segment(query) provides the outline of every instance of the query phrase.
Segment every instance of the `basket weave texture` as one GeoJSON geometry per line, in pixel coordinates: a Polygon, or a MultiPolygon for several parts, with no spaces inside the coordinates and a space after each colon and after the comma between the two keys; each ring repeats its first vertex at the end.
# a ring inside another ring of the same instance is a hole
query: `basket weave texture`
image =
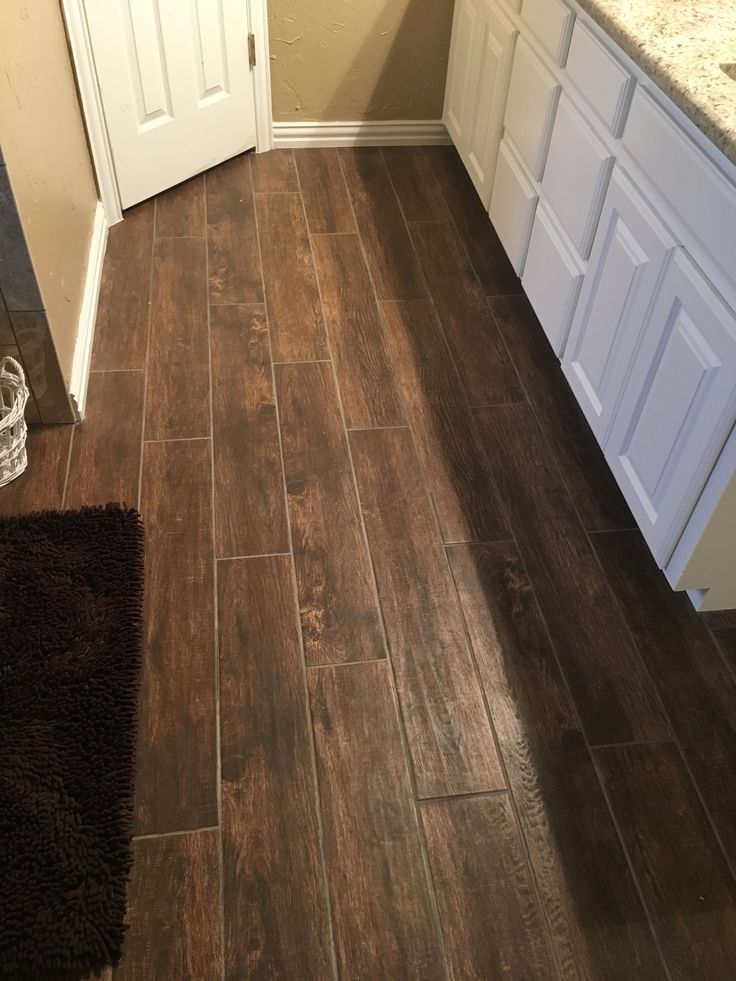
{"type": "Polygon", "coordinates": [[[20,364],[11,357],[5,357],[0,360],[0,488],[20,475],[26,469],[27,463],[26,445],[27,429],[24,413],[29,394],[23,370],[20,364]]]}

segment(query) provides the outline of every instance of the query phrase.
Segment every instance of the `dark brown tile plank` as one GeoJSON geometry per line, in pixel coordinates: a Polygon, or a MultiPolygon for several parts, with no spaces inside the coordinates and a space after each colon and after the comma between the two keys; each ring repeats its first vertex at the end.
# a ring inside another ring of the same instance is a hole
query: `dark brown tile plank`
{"type": "Polygon", "coordinates": [[[341,163],[378,297],[383,300],[425,298],[427,290],[408,235],[403,218],[380,148],[352,148],[340,150],[341,163]]]}
{"type": "Polygon", "coordinates": [[[330,942],[317,815],[317,804],[291,557],[283,556],[223,562],[218,565],[223,839],[226,972],[228,978],[298,979],[316,981],[330,977],[330,942]]]}
{"type": "Polygon", "coordinates": [[[432,166],[432,160],[425,147],[385,147],[382,152],[397,196],[407,221],[450,220],[450,215],[432,166]]]}
{"type": "Polygon", "coordinates": [[[134,859],[133,874],[128,890],[128,931],[126,935],[122,960],[113,973],[114,981],[139,981],[143,979],[186,978],[202,981],[218,981],[222,976],[221,932],[218,865],[218,831],[203,832],[136,840],[133,845],[134,859]]]}
{"type": "Polygon", "coordinates": [[[490,299],[491,310],[525,388],[547,442],[551,447],[584,527],[588,530],[631,528],[635,523],[600,449],[561,371],[559,363],[526,297],[521,295],[490,299]]]}
{"type": "Polygon", "coordinates": [[[264,303],[264,296],[251,175],[251,155],[240,155],[207,172],[205,177],[208,236],[209,280],[209,299],[211,304],[264,303]]]}
{"type": "Polygon", "coordinates": [[[436,147],[425,150],[431,157],[435,172],[453,219],[485,294],[491,296],[523,292],[521,284],[509,261],[484,207],[454,147],[436,147]]]}
{"type": "Polygon", "coordinates": [[[218,556],[253,555],[289,551],[289,541],[276,409],[264,306],[213,306],[210,311],[210,327],[213,385],[213,404],[216,552],[218,556]]]}
{"type": "Polygon", "coordinates": [[[317,669],[308,671],[324,826],[324,843],[332,900],[334,927],[340,976],[347,979],[397,979],[417,981],[446,978],[434,925],[418,830],[391,687],[388,663],[374,663],[317,669]]]}
{"type": "Polygon", "coordinates": [[[35,426],[29,429],[26,447],[28,463],[25,472],[0,489],[0,514],[7,515],[33,512],[38,510],[55,509],[62,507],[65,482],[68,467],[70,447],[75,427],[68,425],[54,426],[35,426]]]}
{"type": "Polygon", "coordinates": [[[347,427],[371,427],[404,424],[405,419],[398,388],[390,361],[380,315],[358,235],[318,235],[311,240],[324,311],[346,419],[347,427]]]}
{"type": "Polygon", "coordinates": [[[673,978],[724,978],[730,976],[736,963],[736,887],[722,854],[712,834],[706,817],[675,747],[668,744],[649,744],[596,751],[596,759],[644,898],[649,910],[665,961],[673,978]]]}
{"type": "Polygon", "coordinates": [[[503,788],[504,783],[480,689],[463,628],[448,567],[409,432],[405,429],[356,431],[350,434],[360,498],[373,559],[382,609],[419,797],[435,797],[503,788]]]}
{"type": "Polygon", "coordinates": [[[113,501],[136,507],[138,498],[144,395],[144,373],[135,371],[93,372],[90,376],[85,420],[75,431],[64,505],[70,508],[103,504],[113,501]]]}
{"type": "Polygon", "coordinates": [[[157,196],[156,201],[156,237],[202,237],[205,233],[205,210],[204,177],[199,175],[157,196]]]}
{"type": "Polygon", "coordinates": [[[272,349],[274,361],[302,361],[330,358],[302,202],[299,194],[258,195],[256,203],[272,349]]]}
{"type": "Polygon", "coordinates": [[[736,628],[736,610],[723,610],[719,611],[710,611],[699,615],[701,618],[711,629],[717,629],[736,628]]]}
{"type": "Polygon", "coordinates": [[[428,300],[382,304],[382,311],[393,350],[397,376],[400,382],[418,449],[444,539],[448,542],[497,540],[511,537],[485,454],[463,395],[457,374],[448,354],[446,342],[432,305],[428,300]]]}
{"type": "Polygon", "coordinates": [[[522,845],[508,797],[504,794],[487,797],[449,800],[424,804],[420,811],[428,846],[428,854],[452,981],[485,981],[496,978],[548,981],[557,975],[544,922],[530,878],[522,845]]]}
{"type": "Polygon", "coordinates": [[[256,153],[251,156],[254,191],[260,193],[299,192],[299,183],[292,149],[278,149],[262,153],[256,153]]]}
{"type": "Polygon", "coordinates": [[[499,404],[522,401],[525,396],[516,373],[489,309],[487,301],[463,250],[455,228],[450,222],[423,222],[410,225],[411,235],[462,382],[462,386],[471,405],[499,404]]]}
{"type": "Polygon", "coordinates": [[[499,489],[579,713],[591,742],[603,744],[661,737],[668,732],[654,688],[579,521],[550,452],[528,405],[516,405],[479,410],[476,415],[499,489]]]}
{"type": "Polygon", "coordinates": [[[343,177],[338,151],[331,148],[308,148],[295,150],[294,153],[309,230],[311,234],[355,232],[356,228],[352,208],[343,177]]]}
{"type": "Polygon", "coordinates": [[[123,221],[110,228],[104,261],[97,315],[91,368],[98,370],[133,369],[142,370],[145,366],[148,334],[155,200],[150,200],[125,212],[123,221]]]}
{"type": "Polygon", "coordinates": [[[736,673],[736,629],[732,628],[726,628],[724,629],[718,629],[713,631],[713,635],[719,644],[727,663],[730,665],[732,671],[736,673]]]}
{"type": "Polygon", "coordinates": [[[205,243],[202,238],[168,238],[155,241],[150,346],[146,408],[145,437],[149,440],[202,437],[210,435],[207,301],[205,243]]]}
{"type": "Polygon", "coordinates": [[[689,765],[728,853],[736,865],[736,680],[717,649],[707,629],[694,612],[685,595],[673,592],[655,564],[638,531],[593,536],[593,543],[656,686],[689,765]]]}
{"type": "Polygon", "coordinates": [[[656,951],[598,781],[585,746],[574,706],[563,680],[516,546],[512,543],[453,547],[447,550],[506,769],[509,785],[517,806],[564,977],[662,977],[656,951]]]}
{"type": "Polygon", "coordinates": [[[145,444],[141,510],[146,530],[146,581],[144,623],[144,669],[142,673],[139,724],[138,775],[135,800],[137,833],[143,834],[192,829],[217,824],[213,556],[211,506],[211,466],[208,440],[145,444]]]}
{"type": "Polygon", "coordinates": [[[277,365],[276,376],[288,501],[291,518],[292,538],[307,664],[319,664],[385,657],[379,614],[367,549],[360,521],[360,515],[331,363],[277,365]]]}

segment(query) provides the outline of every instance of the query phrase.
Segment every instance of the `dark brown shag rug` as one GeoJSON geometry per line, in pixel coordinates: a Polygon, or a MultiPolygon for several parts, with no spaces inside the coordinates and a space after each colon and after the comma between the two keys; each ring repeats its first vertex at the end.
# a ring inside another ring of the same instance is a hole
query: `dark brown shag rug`
{"type": "Polygon", "coordinates": [[[83,974],[118,962],[125,932],[126,886],[132,863],[131,846],[137,695],[140,662],[143,591],[143,531],[138,512],[111,505],[72,512],[51,512],[0,519],[0,976],[54,977],[62,971],[83,974]]]}

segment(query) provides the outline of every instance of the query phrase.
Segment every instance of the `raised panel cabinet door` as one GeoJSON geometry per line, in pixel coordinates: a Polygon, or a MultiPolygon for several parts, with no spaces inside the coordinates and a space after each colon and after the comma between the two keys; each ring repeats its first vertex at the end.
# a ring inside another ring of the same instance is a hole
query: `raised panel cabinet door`
{"type": "Polygon", "coordinates": [[[534,179],[540,181],[543,176],[547,154],[561,88],[559,83],[522,35],[516,44],[504,120],[507,135],[534,179]]]}
{"type": "Polygon", "coordinates": [[[248,51],[249,16],[247,3],[242,0],[83,0],[122,203],[124,209],[252,147],[256,144],[254,89],[248,51]]]}
{"type": "Polygon", "coordinates": [[[451,76],[451,87],[448,91],[448,126],[451,130],[455,144],[484,205],[488,207],[501,134],[514,45],[518,31],[492,0],[480,0],[473,4],[465,2],[460,5],[457,53],[454,39],[451,57],[455,63],[457,55],[465,51],[464,61],[457,68],[457,76],[464,79],[460,116],[453,111],[455,76],[451,76]],[[469,6],[474,6],[474,16],[466,10],[469,6]],[[469,39],[465,30],[470,25],[469,39]]]}
{"type": "Polygon", "coordinates": [[[605,451],[608,460],[655,558],[661,566],[666,564],[736,419],[736,317],[682,248],[672,256],[655,299],[605,451]]]}
{"type": "Polygon", "coordinates": [[[562,361],[563,371],[599,443],[604,444],[617,406],[628,378],[632,361],[645,324],[646,315],[668,255],[677,244],[620,168],[615,168],[605,200],[585,278],[562,361]]]}

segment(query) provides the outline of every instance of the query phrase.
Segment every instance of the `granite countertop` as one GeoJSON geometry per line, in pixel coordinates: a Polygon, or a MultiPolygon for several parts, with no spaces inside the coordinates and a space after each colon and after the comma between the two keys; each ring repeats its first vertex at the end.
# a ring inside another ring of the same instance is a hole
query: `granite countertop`
{"type": "Polygon", "coordinates": [[[736,0],[578,0],[579,4],[732,162],[736,165],[736,67],[730,77],[721,70],[720,63],[736,64],[736,0]]]}

